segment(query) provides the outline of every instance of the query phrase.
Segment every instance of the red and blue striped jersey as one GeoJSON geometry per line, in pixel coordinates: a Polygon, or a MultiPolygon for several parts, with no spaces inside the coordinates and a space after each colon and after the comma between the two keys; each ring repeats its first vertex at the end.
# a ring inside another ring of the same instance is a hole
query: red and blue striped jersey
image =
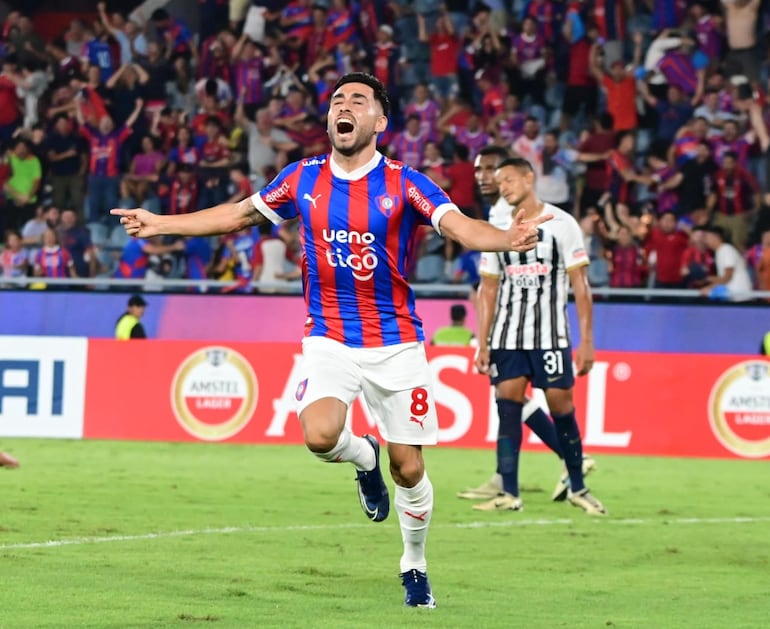
{"type": "Polygon", "coordinates": [[[288,4],[283,10],[282,17],[288,20],[293,20],[292,24],[284,28],[284,33],[287,38],[296,38],[301,41],[306,41],[312,33],[313,29],[313,8],[300,2],[295,1],[288,4]]]}
{"type": "Polygon", "coordinates": [[[359,38],[357,25],[353,11],[348,9],[337,9],[331,11],[327,19],[327,31],[324,46],[328,51],[332,51],[341,43],[346,42],[357,43],[359,38]]]}
{"type": "Polygon", "coordinates": [[[622,0],[593,0],[592,17],[598,28],[601,36],[606,40],[622,40],[625,36],[625,21],[622,0]]]}
{"type": "Polygon", "coordinates": [[[233,64],[235,79],[236,94],[240,96],[243,90],[243,102],[250,105],[259,104],[263,101],[264,65],[262,58],[255,57],[248,61],[240,60],[233,64]]]}
{"type": "Polygon", "coordinates": [[[347,174],[326,155],[305,159],[287,166],[274,180],[251,198],[256,208],[275,224],[297,217],[301,218],[303,288],[308,312],[305,335],[327,337],[351,347],[377,347],[424,340],[422,322],[416,312],[414,294],[408,282],[408,271],[418,226],[431,223],[436,230],[446,212],[458,209],[442,189],[428,177],[404,164],[377,153],[368,164],[347,174]]]}
{"type": "Polygon", "coordinates": [[[52,278],[65,278],[69,276],[69,270],[73,263],[69,253],[58,245],[51,247],[44,247],[35,255],[35,268],[41,272],[42,276],[52,278]]]}
{"type": "Polygon", "coordinates": [[[438,120],[441,114],[440,107],[436,101],[429,99],[422,103],[414,102],[409,103],[404,112],[404,117],[407,118],[411,115],[418,115],[421,120],[421,133],[426,134],[429,140],[438,140],[440,135],[438,131],[438,120]]]}
{"type": "Polygon", "coordinates": [[[133,279],[145,277],[149,261],[149,257],[145,252],[145,248],[148,243],[146,239],[132,239],[127,242],[122,251],[117,269],[115,270],[114,277],[119,278],[129,278],[133,279]]]}
{"type": "Polygon", "coordinates": [[[80,128],[80,132],[90,145],[90,152],[89,175],[113,177],[120,175],[119,164],[120,151],[123,143],[132,132],[131,128],[124,126],[114,130],[108,134],[103,134],[97,129],[85,124],[80,128]]]}
{"type": "Polygon", "coordinates": [[[404,130],[396,135],[390,144],[396,159],[414,168],[419,168],[423,161],[425,145],[428,139],[426,134],[421,133],[416,136],[411,135],[408,131],[404,130]]]}

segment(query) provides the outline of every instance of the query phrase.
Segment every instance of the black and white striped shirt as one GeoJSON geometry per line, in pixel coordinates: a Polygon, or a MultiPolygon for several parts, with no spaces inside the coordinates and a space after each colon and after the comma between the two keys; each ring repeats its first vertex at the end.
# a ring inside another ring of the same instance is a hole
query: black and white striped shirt
{"type": "MultiPolygon", "coordinates": [[[[567,310],[569,281],[568,270],[588,264],[582,232],[576,220],[568,213],[550,204],[544,204],[543,213],[553,214],[554,218],[540,226],[538,242],[535,248],[525,253],[510,252],[482,253],[479,273],[500,279],[495,311],[490,332],[489,349],[554,349],[570,347],[569,324],[567,310]]],[[[513,221],[514,210],[502,197],[490,210],[489,222],[502,229],[508,229],[513,221]]]]}

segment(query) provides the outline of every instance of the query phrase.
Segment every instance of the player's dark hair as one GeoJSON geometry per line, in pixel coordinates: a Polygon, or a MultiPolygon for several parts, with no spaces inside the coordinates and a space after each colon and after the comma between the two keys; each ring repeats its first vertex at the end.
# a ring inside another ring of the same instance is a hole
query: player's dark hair
{"type": "Polygon", "coordinates": [[[505,159],[498,165],[498,169],[506,167],[512,167],[523,173],[534,173],[534,169],[529,161],[521,157],[510,157],[505,159]]]}
{"type": "Polygon", "coordinates": [[[478,152],[477,156],[487,156],[489,155],[496,156],[502,161],[510,158],[510,152],[505,147],[497,145],[490,145],[482,147],[478,152]]]}
{"type": "Polygon", "coordinates": [[[703,232],[713,234],[717,236],[725,243],[728,239],[725,231],[722,227],[714,225],[707,225],[700,228],[703,232]]]}
{"type": "Polygon", "coordinates": [[[735,151],[730,150],[732,151],[728,151],[723,154],[723,159],[728,157],[732,159],[737,162],[738,160],[738,153],[735,151]]]}
{"type": "Polygon", "coordinates": [[[353,72],[344,75],[338,80],[333,89],[332,94],[336,93],[341,86],[351,83],[360,83],[369,86],[373,90],[375,99],[379,102],[386,117],[389,115],[390,104],[386,88],[379,79],[369,73],[361,72],[353,72]]]}

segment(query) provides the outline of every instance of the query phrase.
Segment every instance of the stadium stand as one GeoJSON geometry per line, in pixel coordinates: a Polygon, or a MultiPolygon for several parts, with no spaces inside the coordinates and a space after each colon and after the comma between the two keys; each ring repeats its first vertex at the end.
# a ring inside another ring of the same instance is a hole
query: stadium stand
{"type": "MultiPolygon", "coordinates": [[[[96,10],[36,29],[34,16],[11,10],[0,31],[0,143],[2,147],[0,229],[6,233],[1,272],[6,279],[37,275],[129,278],[216,279],[230,282],[226,292],[249,292],[265,267],[273,278],[297,281],[298,238],[295,226],[232,235],[200,245],[167,240],[135,245],[109,215],[111,207],[142,207],[166,213],[188,212],[253,193],[288,162],[327,151],[324,118],[332,88],[340,75],[353,70],[371,71],[387,85],[394,105],[389,127],[380,139],[382,152],[430,174],[471,215],[484,217],[487,209],[471,188],[474,153],[489,143],[504,145],[532,162],[538,175],[538,196],[573,212],[582,222],[595,287],[693,289],[722,300],[733,293],[712,290],[724,258],[745,270],[755,290],[768,290],[767,250],[770,239],[770,173],[767,94],[770,66],[765,53],[769,7],[754,0],[686,2],[682,0],[633,1],[473,0],[302,0],[243,3],[205,0],[180,17],[161,7],[148,15],[118,12],[108,3],[98,3],[96,10]],[[702,227],[719,226],[731,251],[711,251],[702,227]],[[61,215],[65,209],[76,210],[78,224],[63,226],[61,215]],[[286,247],[261,247],[262,239],[281,238],[286,247]],[[12,234],[21,234],[22,256],[12,234]]],[[[467,254],[426,229],[412,273],[412,281],[449,284],[467,281],[467,254]]]]}

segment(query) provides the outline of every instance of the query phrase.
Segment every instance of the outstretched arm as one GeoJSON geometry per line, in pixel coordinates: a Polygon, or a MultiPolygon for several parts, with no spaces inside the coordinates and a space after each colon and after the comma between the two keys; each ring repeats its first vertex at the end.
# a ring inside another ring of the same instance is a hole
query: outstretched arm
{"type": "Polygon", "coordinates": [[[458,242],[468,249],[480,251],[515,251],[520,252],[527,251],[535,247],[538,239],[538,226],[554,217],[550,213],[528,221],[524,221],[524,210],[520,210],[516,215],[512,226],[506,231],[497,228],[485,221],[470,218],[458,211],[449,211],[440,220],[440,227],[443,235],[458,242]]]}
{"type": "Polygon", "coordinates": [[[120,221],[129,235],[141,238],[148,238],[159,235],[201,236],[216,235],[236,232],[248,227],[265,223],[268,219],[258,211],[249,197],[237,203],[226,203],[210,208],[187,214],[171,215],[163,215],[155,214],[141,208],[131,209],[113,209],[110,214],[121,217],[120,221]]]}

